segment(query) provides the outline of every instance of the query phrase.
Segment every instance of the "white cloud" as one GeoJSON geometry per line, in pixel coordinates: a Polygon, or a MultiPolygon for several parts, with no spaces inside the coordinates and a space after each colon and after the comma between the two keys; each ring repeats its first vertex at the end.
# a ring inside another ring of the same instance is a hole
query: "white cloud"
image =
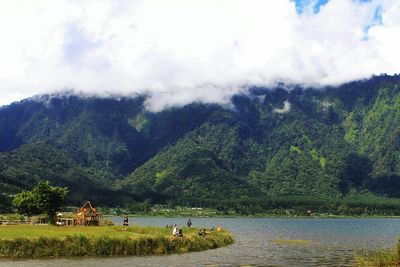
{"type": "Polygon", "coordinates": [[[0,1],[0,105],[35,94],[52,92],[72,88],[90,94],[126,94],[150,92],[151,98],[147,103],[150,109],[159,110],[168,105],[183,105],[192,101],[227,103],[231,95],[240,91],[247,85],[272,85],[276,79],[311,85],[336,84],[385,72],[390,74],[400,72],[400,0],[374,0],[363,2],[352,0],[332,0],[320,7],[320,11],[314,15],[312,7],[316,1],[310,1],[301,14],[297,14],[294,2],[287,0],[196,0],[96,1],[58,0],[0,1]],[[375,18],[379,7],[381,19],[375,18]]]}
{"type": "Polygon", "coordinates": [[[285,113],[289,112],[291,107],[290,102],[286,100],[285,102],[284,100],[284,106],[281,108],[274,108],[273,111],[275,113],[285,113]]]}

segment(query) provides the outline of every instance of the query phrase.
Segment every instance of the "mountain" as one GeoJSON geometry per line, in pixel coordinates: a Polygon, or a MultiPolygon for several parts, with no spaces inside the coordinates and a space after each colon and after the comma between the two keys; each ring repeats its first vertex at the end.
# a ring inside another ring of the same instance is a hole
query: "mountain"
{"type": "Polygon", "coordinates": [[[39,180],[48,180],[54,184],[70,187],[69,203],[77,205],[87,198],[105,206],[128,205],[133,202],[146,200],[155,203],[213,206],[224,205],[232,201],[246,203],[251,200],[264,201],[284,200],[296,196],[302,199],[337,199],[352,195],[400,197],[400,76],[380,75],[370,79],[352,82],[338,87],[310,88],[280,84],[274,88],[251,87],[246,94],[233,96],[229,108],[213,104],[192,103],[183,107],[176,107],[153,113],[145,109],[145,97],[125,98],[109,98],[81,97],[72,95],[56,96],[49,95],[25,100],[0,108],[0,192],[2,197],[30,188],[39,180]]]}

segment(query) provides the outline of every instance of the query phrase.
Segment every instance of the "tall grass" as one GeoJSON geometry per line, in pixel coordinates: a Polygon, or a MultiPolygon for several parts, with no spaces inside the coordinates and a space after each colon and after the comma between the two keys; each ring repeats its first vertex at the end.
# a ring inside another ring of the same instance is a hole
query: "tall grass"
{"type": "MultiPolygon", "coordinates": [[[[86,232],[72,234],[68,230],[73,228],[64,228],[58,227],[57,234],[43,235],[39,235],[35,233],[29,236],[19,237],[4,237],[4,231],[0,231],[0,257],[30,258],[51,257],[90,256],[131,255],[158,255],[174,253],[180,253],[210,249],[228,245],[233,243],[233,236],[227,231],[212,232],[206,237],[197,236],[197,229],[185,229],[187,232],[184,237],[176,237],[170,236],[170,230],[166,229],[151,227],[131,227],[127,228],[117,227],[108,227],[108,229],[102,229],[102,227],[94,227],[86,232]],[[98,229],[100,233],[92,234],[91,233],[98,229]],[[62,230],[66,230],[68,232],[63,234],[62,230]]],[[[20,225],[18,230],[22,230],[20,225]]],[[[54,230],[51,226],[50,229],[54,230]]]]}
{"type": "Polygon", "coordinates": [[[385,267],[388,266],[400,266],[400,241],[399,241],[395,249],[391,250],[386,250],[369,252],[365,252],[361,254],[362,255],[356,257],[357,265],[358,266],[369,266],[385,267]]]}

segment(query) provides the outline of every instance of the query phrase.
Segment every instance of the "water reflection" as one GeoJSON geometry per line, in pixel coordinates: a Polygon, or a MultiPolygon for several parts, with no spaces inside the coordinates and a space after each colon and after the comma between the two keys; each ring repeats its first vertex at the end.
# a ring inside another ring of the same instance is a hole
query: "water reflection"
{"type": "MultiPolygon", "coordinates": [[[[0,261],[0,266],[130,266],[239,266],[243,265],[264,266],[354,266],[354,254],[361,249],[374,249],[384,247],[388,248],[394,246],[399,234],[399,219],[293,219],[271,218],[192,218],[194,226],[207,227],[218,225],[228,228],[234,233],[236,242],[232,246],[206,251],[177,255],[134,257],[95,258],[59,259],[13,261],[5,260],[0,261]],[[289,242],[292,240],[307,240],[307,242],[289,242]],[[278,243],[277,240],[284,240],[278,243]]],[[[130,223],[134,222],[143,225],[164,226],[168,224],[177,224],[181,226],[185,226],[187,218],[129,218],[130,223]]],[[[122,224],[122,218],[115,217],[111,219],[117,224],[122,224]]]]}

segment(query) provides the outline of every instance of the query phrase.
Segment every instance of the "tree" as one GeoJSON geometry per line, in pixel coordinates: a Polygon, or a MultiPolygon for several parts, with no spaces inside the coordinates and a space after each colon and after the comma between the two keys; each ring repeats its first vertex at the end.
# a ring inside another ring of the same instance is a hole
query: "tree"
{"type": "Polygon", "coordinates": [[[50,186],[48,181],[43,182],[39,182],[32,191],[26,191],[18,194],[14,197],[13,204],[17,211],[28,216],[36,215],[42,213],[48,214],[51,224],[55,224],[55,214],[64,204],[65,199],[68,192],[68,188],[62,187],[50,186]]]}
{"type": "Polygon", "coordinates": [[[368,181],[369,178],[372,171],[372,162],[368,157],[364,156],[354,153],[350,153],[345,159],[345,164],[342,171],[341,176],[341,181],[339,185],[343,194],[347,192],[350,186],[355,186],[353,187],[359,188],[363,185],[364,181],[368,181]]]}
{"type": "Polygon", "coordinates": [[[18,213],[23,214],[30,217],[30,216],[39,214],[40,212],[38,208],[37,204],[32,194],[32,192],[26,192],[26,191],[15,195],[15,196],[12,203],[15,208],[16,208],[18,213]]]}

